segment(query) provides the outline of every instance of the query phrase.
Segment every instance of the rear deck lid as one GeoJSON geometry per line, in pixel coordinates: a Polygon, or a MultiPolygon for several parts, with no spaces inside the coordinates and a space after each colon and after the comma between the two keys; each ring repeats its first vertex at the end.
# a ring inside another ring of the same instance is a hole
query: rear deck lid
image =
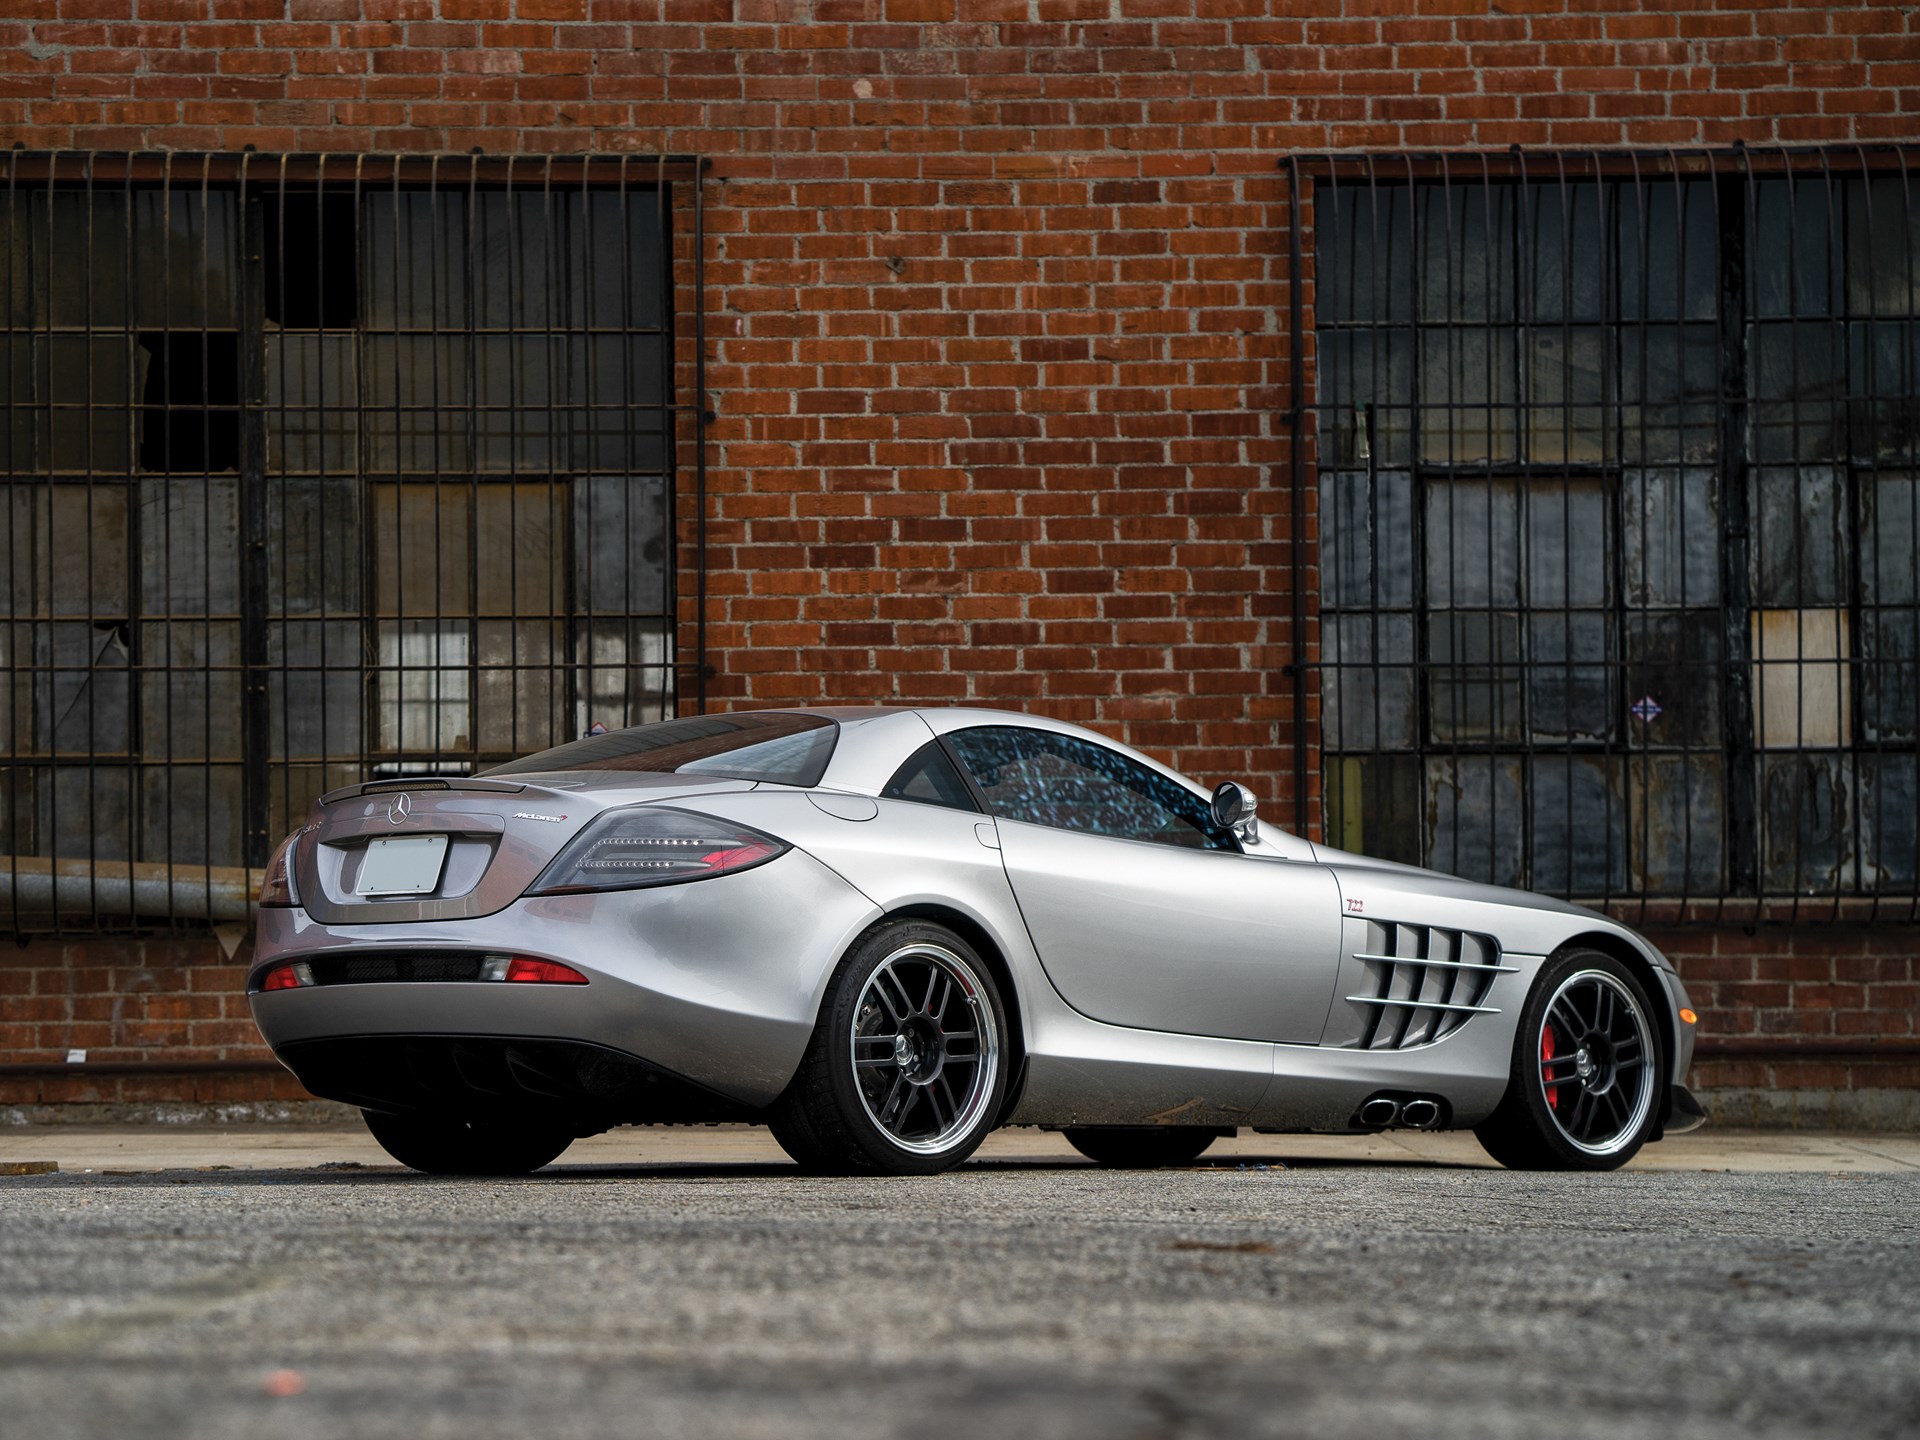
{"type": "Polygon", "coordinates": [[[542,776],[545,783],[459,778],[375,782],[325,794],[293,848],[292,864],[300,905],[317,921],[329,924],[383,924],[472,918],[495,913],[517,900],[568,842],[601,812],[618,806],[755,788],[750,781],[669,774],[631,773],[613,777],[542,776]]]}

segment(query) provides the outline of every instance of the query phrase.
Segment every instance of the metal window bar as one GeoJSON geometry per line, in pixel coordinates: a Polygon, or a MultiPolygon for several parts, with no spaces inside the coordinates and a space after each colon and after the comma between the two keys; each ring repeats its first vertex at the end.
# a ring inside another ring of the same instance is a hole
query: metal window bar
{"type": "Polygon", "coordinates": [[[685,156],[535,157],[31,152],[14,149],[4,163],[5,514],[0,519],[7,750],[0,792],[0,923],[15,936],[193,927],[244,916],[268,852],[322,790],[376,775],[478,769],[585,732],[676,714],[689,668],[695,707],[705,708],[705,627],[697,610],[681,627],[681,573],[703,596],[705,489],[701,160],[685,156]],[[688,491],[695,544],[680,554],[678,510],[688,491]]]}
{"type": "Polygon", "coordinates": [[[1333,844],[1592,902],[1639,918],[1916,918],[1920,905],[1920,209],[1907,148],[1716,150],[1289,157],[1294,305],[1310,294],[1314,366],[1294,365],[1295,467],[1319,498],[1319,756],[1324,822],[1333,844]]]}

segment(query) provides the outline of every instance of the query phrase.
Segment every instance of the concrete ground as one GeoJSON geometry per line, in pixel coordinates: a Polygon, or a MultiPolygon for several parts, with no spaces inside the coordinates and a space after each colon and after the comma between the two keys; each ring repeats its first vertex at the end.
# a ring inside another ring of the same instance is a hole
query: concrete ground
{"type": "Polygon", "coordinates": [[[574,1146],[555,1168],[521,1181],[440,1181],[400,1171],[351,1130],[0,1130],[0,1162],[57,1161],[60,1172],[0,1179],[0,1431],[54,1437],[692,1437],[1357,1437],[1920,1436],[1920,1138],[1705,1132],[1654,1146],[1627,1172],[1596,1176],[1528,1175],[1488,1168],[1469,1137],[1241,1137],[1191,1169],[1141,1174],[1096,1171],[1047,1134],[1008,1131],[953,1175],[908,1181],[801,1178],[756,1130],[625,1131],[574,1146]]]}
{"type": "MultiPolygon", "coordinates": [[[[107,1173],[219,1167],[249,1170],[396,1166],[358,1122],[335,1126],[62,1126],[0,1127],[0,1168],[10,1162],[53,1161],[62,1172],[107,1173]]],[[[1766,1172],[1920,1172],[1920,1135],[1729,1130],[1709,1127],[1644,1148],[1630,1169],[1766,1172]]],[[[1468,1133],[1394,1132],[1371,1137],[1265,1136],[1244,1132],[1209,1149],[1204,1163],[1361,1164],[1386,1163],[1495,1167],[1468,1133]]],[[[575,1143],[557,1162],[557,1169],[785,1163],[786,1158],[764,1129],[744,1126],[623,1128],[575,1143]]],[[[1012,1128],[991,1135],[978,1156],[983,1161],[1085,1163],[1057,1133],[1012,1128]]]]}

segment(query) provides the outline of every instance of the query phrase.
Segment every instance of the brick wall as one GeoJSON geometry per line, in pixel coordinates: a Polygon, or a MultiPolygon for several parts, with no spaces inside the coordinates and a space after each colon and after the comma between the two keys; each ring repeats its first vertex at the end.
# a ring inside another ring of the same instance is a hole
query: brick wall
{"type": "MultiPolygon", "coordinates": [[[[1313,648],[1293,627],[1295,583],[1312,599],[1313,566],[1292,567],[1284,155],[1291,149],[1675,146],[1914,139],[1920,100],[1920,13],[1892,4],[1419,0],[1249,0],[36,0],[34,16],[0,21],[0,135],[29,147],[699,153],[714,160],[706,188],[711,486],[709,574],[712,694],[720,704],[877,699],[1027,704],[1098,726],[1203,777],[1255,776],[1271,816],[1294,816],[1293,777],[1319,768],[1293,751],[1293,682],[1282,671],[1313,648]]],[[[85,1026],[153,1025],[151,1046],[250,1057],[225,956],[184,938],[106,954],[35,944],[3,963],[7,1051],[60,1056],[85,1026]]],[[[1674,946],[1714,989],[1709,1014],[1762,1038],[1878,1012],[1883,994],[1913,1034],[1912,971],[1893,977],[1912,928],[1841,938],[1689,931],[1674,946]]],[[[1726,1062],[1725,1087],[1914,1085],[1912,1069],[1814,1060],[1726,1062]]],[[[1301,496],[1303,557],[1313,557],[1313,494],[1301,496]]]]}

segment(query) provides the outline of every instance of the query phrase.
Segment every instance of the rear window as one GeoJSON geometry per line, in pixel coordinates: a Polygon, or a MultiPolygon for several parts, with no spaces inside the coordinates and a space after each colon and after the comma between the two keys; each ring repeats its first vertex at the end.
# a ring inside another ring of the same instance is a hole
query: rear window
{"type": "Polygon", "coordinates": [[[837,741],[838,723],[822,717],[785,713],[748,712],[668,721],[589,736],[482,772],[494,776],[588,770],[691,774],[808,787],[820,783],[837,741]]]}

